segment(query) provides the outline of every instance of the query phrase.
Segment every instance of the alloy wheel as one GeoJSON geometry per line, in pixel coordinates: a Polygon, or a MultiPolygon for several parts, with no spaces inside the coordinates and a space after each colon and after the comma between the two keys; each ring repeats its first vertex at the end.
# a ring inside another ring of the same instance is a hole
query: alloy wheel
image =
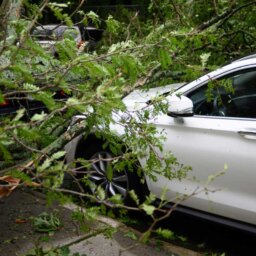
{"type": "Polygon", "coordinates": [[[99,186],[105,191],[106,198],[108,198],[118,194],[122,195],[122,200],[127,197],[129,184],[128,181],[128,177],[126,172],[118,172],[113,170],[111,175],[108,174],[109,168],[113,168],[111,166],[113,155],[105,151],[101,151],[93,155],[90,159],[92,162],[91,166],[88,171],[88,177],[91,183],[92,183],[90,187],[92,193],[94,194],[99,186]]]}

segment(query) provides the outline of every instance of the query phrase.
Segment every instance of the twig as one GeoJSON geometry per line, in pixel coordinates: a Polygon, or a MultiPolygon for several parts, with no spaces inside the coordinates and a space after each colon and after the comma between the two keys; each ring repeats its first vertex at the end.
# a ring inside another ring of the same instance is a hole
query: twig
{"type": "Polygon", "coordinates": [[[213,7],[216,15],[219,15],[218,11],[217,4],[216,0],[213,0],[213,7]]]}
{"type": "Polygon", "coordinates": [[[256,1],[252,1],[252,2],[247,3],[238,7],[234,9],[229,13],[227,14],[229,15],[225,16],[221,23],[217,26],[218,28],[222,26],[229,18],[242,9],[256,4],[256,1]]]}
{"type": "Polygon", "coordinates": [[[67,189],[61,188],[57,188],[55,189],[51,189],[54,191],[71,194],[79,196],[88,198],[96,202],[104,205],[111,208],[121,208],[134,211],[141,211],[143,210],[137,207],[128,206],[121,204],[114,204],[109,202],[105,200],[101,200],[95,197],[95,195],[92,195],[87,193],[83,193],[67,189]]]}
{"type": "Polygon", "coordinates": [[[256,4],[256,1],[252,1],[252,2],[247,3],[239,6],[235,8],[234,7],[232,4],[231,6],[227,11],[220,15],[217,15],[208,21],[203,23],[195,29],[192,33],[193,34],[200,32],[206,29],[219,22],[221,23],[219,24],[218,24],[217,28],[221,27],[229,18],[242,9],[252,5],[256,4]],[[219,21],[223,20],[222,21],[222,22],[219,21]]]}
{"type": "Polygon", "coordinates": [[[16,142],[21,145],[21,146],[29,151],[43,154],[45,153],[41,151],[31,147],[25,144],[13,133],[11,135],[16,142]]]}
{"type": "Polygon", "coordinates": [[[130,37],[130,28],[132,24],[133,21],[137,18],[138,14],[138,12],[136,12],[134,16],[131,18],[129,23],[127,27],[127,34],[126,41],[128,41],[130,37]]]}
{"type": "Polygon", "coordinates": [[[81,1],[77,7],[70,16],[71,17],[73,17],[81,7],[84,3],[85,1],[86,0],[81,0],[81,1]]]}
{"type": "Polygon", "coordinates": [[[184,25],[184,24],[182,17],[182,13],[181,15],[180,11],[176,5],[173,0],[171,0],[171,5],[172,5],[174,10],[176,13],[181,24],[184,25]]]}

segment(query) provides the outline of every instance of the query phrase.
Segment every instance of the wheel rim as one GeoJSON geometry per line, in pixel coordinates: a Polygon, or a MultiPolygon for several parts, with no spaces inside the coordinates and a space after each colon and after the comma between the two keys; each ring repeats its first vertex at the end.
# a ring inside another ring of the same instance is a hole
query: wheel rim
{"type": "Polygon", "coordinates": [[[109,167],[110,164],[111,166],[111,160],[113,157],[109,152],[101,151],[102,152],[98,152],[89,159],[94,161],[91,165],[90,169],[88,171],[88,176],[89,180],[92,184],[90,185],[90,189],[93,194],[94,194],[99,186],[105,191],[105,194],[106,198],[109,198],[116,195],[116,194],[120,194],[123,200],[127,195],[128,193],[128,180],[127,173],[125,172],[121,172],[113,171],[113,175],[112,179],[108,179],[107,171],[109,167]]]}

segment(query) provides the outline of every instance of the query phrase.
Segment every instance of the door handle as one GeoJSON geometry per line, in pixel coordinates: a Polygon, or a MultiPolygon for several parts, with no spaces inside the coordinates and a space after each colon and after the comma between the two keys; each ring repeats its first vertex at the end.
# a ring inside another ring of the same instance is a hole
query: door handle
{"type": "Polygon", "coordinates": [[[249,139],[253,139],[256,140],[256,131],[238,131],[238,134],[244,137],[245,138],[249,139]]]}

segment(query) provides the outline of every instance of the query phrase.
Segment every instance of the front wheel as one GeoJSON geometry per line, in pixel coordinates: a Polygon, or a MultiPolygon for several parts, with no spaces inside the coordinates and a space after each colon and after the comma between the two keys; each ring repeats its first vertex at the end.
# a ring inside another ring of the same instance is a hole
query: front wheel
{"type": "Polygon", "coordinates": [[[118,194],[120,194],[122,199],[126,199],[128,195],[129,187],[129,178],[127,173],[125,170],[120,172],[113,170],[112,162],[115,156],[108,151],[99,151],[92,155],[89,160],[91,161],[91,166],[86,170],[85,174],[88,175],[89,184],[89,188],[94,195],[98,187],[100,187],[104,190],[106,199],[118,194]]]}
{"type": "Polygon", "coordinates": [[[139,198],[144,199],[145,195],[148,194],[148,190],[146,184],[142,184],[141,181],[142,178],[137,175],[138,162],[129,167],[125,167],[121,170],[116,170],[116,161],[121,161],[117,155],[113,154],[109,148],[103,148],[102,145],[104,144],[97,141],[90,144],[84,143],[78,147],[77,151],[76,158],[83,158],[90,161],[90,166],[86,168],[79,166],[77,175],[80,181],[82,186],[86,192],[96,196],[96,198],[99,198],[98,191],[104,191],[104,199],[107,200],[114,196],[119,195],[121,200],[126,204],[133,204],[130,195],[129,191],[134,190],[138,197],[139,198]]]}

